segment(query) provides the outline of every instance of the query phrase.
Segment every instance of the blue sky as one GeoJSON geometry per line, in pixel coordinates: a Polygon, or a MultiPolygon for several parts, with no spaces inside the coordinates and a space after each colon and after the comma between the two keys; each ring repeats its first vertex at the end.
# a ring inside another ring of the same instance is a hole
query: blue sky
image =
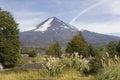
{"type": "Polygon", "coordinates": [[[0,0],[0,7],[4,10],[10,11],[13,15],[14,16],[16,21],[19,23],[19,27],[21,31],[29,30],[35,27],[35,26],[43,21],[48,18],[54,16],[62,20],[67,23],[69,23],[76,26],[77,28],[81,29],[85,29],[96,32],[101,33],[109,33],[120,32],[120,0],[0,0]]]}

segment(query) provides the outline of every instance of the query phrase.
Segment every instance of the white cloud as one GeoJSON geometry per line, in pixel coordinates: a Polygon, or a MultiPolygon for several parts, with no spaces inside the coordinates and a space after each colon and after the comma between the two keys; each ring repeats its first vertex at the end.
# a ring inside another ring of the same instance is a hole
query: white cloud
{"type": "Polygon", "coordinates": [[[17,21],[19,24],[20,31],[25,31],[30,30],[34,28],[36,28],[34,27],[42,21],[42,19],[38,18],[34,18],[32,19],[28,19],[24,20],[26,19],[22,20],[19,20],[17,21]]]}
{"type": "Polygon", "coordinates": [[[107,1],[109,0],[102,0],[98,2],[94,4],[93,4],[90,6],[86,8],[82,11],[79,12],[78,15],[75,16],[70,22],[70,24],[73,24],[79,17],[87,12],[92,9],[99,6],[100,5],[101,5],[107,1]]]}
{"type": "Polygon", "coordinates": [[[84,29],[100,33],[109,33],[120,32],[120,16],[119,18],[120,12],[120,0],[105,0],[107,1],[101,4],[101,1],[104,1],[102,0],[100,0],[100,3],[97,3],[91,6],[91,8],[89,7],[84,9],[82,13],[81,11],[80,14],[78,10],[78,12],[79,14],[73,18],[71,22],[72,22],[72,24],[76,26],[76,27],[80,29],[84,29]],[[98,16],[98,20],[97,21],[95,20],[94,22],[94,19],[91,23],[90,21],[89,23],[84,21],[83,23],[81,19],[81,22],[77,22],[76,19],[80,18],[80,16],[84,15],[88,15],[88,20],[89,18],[89,16],[95,16],[93,15],[97,16],[96,15],[98,16]],[[111,19],[113,15],[114,16],[118,16],[119,17],[114,17],[114,18],[108,21],[107,20],[103,22],[99,22],[99,15],[104,15],[102,16],[106,17],[104,16],[108,14],[111,15],[111,19]],[[96,5],[97,4],[99,5],[96,5]]]}
{"type": "Polygon", "coordinates": [[[100,6],[96,7],[92,10],[91,11],[90,13],[93,15],[105,14],[116,15],[120,15],[120,0],[109,0],[107,1],[100,6]]]}
{"type": "Polygon", "coordinates": [[[96,2],[95,0],[93,5],[92,3],[90,6],[89,6],[85,8],[81,11],[78,10],[78,14],[70,21],[70,24],[74,24],[75,21],[81,17],[79,16],[85,15],[89,15],[89,16],[93,15],[92,16],[97,15],[99,15],[97,16],[106,14],[115,15],[120,15],[120,0],[100,0],[96,2]]]}
{"type": "Polygon", "coordinates": [[[109,9],[109,12],[112,14],[116,15],[120,15],[120,0],[112,0],[114,1],[110,1],[108,5],[107,5],[109,9]]]}
{"type": "Polygon", "coordinates": [[[23,18],[28,18],[35,17],[38,16],[36,17],[41,16],[45,15],[43,16],[48,15],[44,12],[40,12],[28,11],[16,11],[18,12],[13,11],[13,15],[15,15],[15,18],[20,18],[18,19],[23,18]]]}
{"type": "Polygon", "coordinates": [[[100,22],[96,23],[98,22],[94,23],[88,23],[83,22],[81,23],[82,22],[77,22],[74,24],[80,31],[80,29],[84,29],[96,32],[101,33],[109,33],[120,32],[120,22],[118,21],[115,21],[111,22],[106,22],[98,23],[100,22]]]}
{"type": "Polygon", "coordinates": [[[30,30],[34,28],[35,28],[35,26],[42,22],[44,19],[45,18],[49,16],[47,13],[43,12],[39,12],[25,11],[19,11],[17,12],[13,12],[13,14],[15,18],[15,19],[19,25],[20,32],[21,31],[25,31],[30,30]]]}

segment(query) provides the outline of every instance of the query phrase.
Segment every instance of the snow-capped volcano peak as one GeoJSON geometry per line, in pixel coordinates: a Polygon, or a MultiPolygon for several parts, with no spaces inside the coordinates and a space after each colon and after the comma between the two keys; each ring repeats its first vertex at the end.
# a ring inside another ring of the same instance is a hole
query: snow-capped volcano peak
{"type": "Polygon", "coordinates": [[[80,29],[81,33],[82,32],[86,31],[84,29],[80,29]]]}
{"type": "Polygon", "coordinates": [[[49,27],[51,26],[51,22],[55,19],[53,18],[49,18],[48,20],[37,29],[34,31],[46,31],[48,28],[49,27]]]}
{"type": "Polygon", "coordinates": [[[33,31],[38,32],[39,31],[40,32],[44,32],[49,30],[50,31],[56,31],[57,32],[62,30],[63,31],[69,30],[72,31],[78,31],[78,29],[73,26],[69,24],[67,24],[64,22],[55,17],[50,17],[52,18],[49,18],[43,22],[41,24],[37,25],[35,29],[33,29],[33,31]]]}

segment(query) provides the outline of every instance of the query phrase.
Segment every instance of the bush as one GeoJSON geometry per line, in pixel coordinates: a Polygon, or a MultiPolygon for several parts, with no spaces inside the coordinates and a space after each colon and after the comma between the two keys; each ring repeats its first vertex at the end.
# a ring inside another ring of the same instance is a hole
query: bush
{"type": "Polygon", "coordinates": [[[89,72],[89,68],[88,63],[86,59],[82,59],[79,55],[73,55],[75,56],[67,57],[62,57],[62,59],[51,57],[46,59],[44,66],[43,64],[43,69],[51,76],[57,75],[61,73],[63,71],[61,70],[68,69],[74,69],[80,72],[82,72],[86,74],[89,72]]]}
{"type": "Polygon", "coordinates": [[[23,47],[21,50],[21,54],[26,54],[30,57],[36,57],[38,53],[38,51],[36,49],[23,47]]]}
{"type": "Polygon", "coordinates": [[[90,73],[97,73],[100,69],[104,67],[104,63],[108,62],[107,61],[107,57],[108,58],[110,57],[106,55],[105,52],[104,48],[102,47],[99,48],[95,50],[95,54],[94,57],[89,57],[89,61],[90,73]]]}
{"type": "Polygon", "coordinates": [[[102,62],[103,67],[98,73],[95,80],[120,80],[120,68],[119,70],[120,66],[120,58],[115,55],[115,57],[113,58],[109,58],[109,57],[105,60],[102,62]]]}
{"type": "Polygon", "coordinates": [[[30,57],[36,57],[37,55],[37,51],[33,50],[31,50],[31,52],[30,50],[28,54],[29,56],[30,57]]]}
{"type": "Polygon", "coordinates": [[[64,65],[60,62],[62,61],[58,59],[60,58],[49,57],[51,58],[47,58],[45,62],[45,64],[43,64],[43,69],[47,72],[49,76],[53,76],[57,75],[61,73],[64,67],[64,65]]]}
{"type": "Polygon", "coordinates": [[[100,71],[97,75],[95,80],[120,80],[120,68],[119,70],[120,66],[120,63],[118,64],[115,65],[115,64],[111,66],[107,67],[106,67],[100,71]]]}
{"type": "Polygon", "coordinates": [[[46,54],[52,56],[56,57],[60,57],[62,53],[61,47],[59,43],[57,42],[47,47],[46,52],[46,54]]]}
{"type": "Polygon", "coordinates": [[[114,56],[119,54],[117,50],[118,46],[117,46],[116,42],[112,41],[108,43],[110,44],[107,45],[108,52],[111,58],[115,57],[114,56]]]}
{"type": "Polygon", "coordinates": [[[78,54],[79,53],[74,53],[74,56],[66,57],[62,58],[62,62],[65,66],[67,68],[72,68],[84,73],[88,73],[89,71],[88,61],[84,58],[83,60],[81,55],[80,57],[78,54]]]}
{"type": "Polygon", "coordinates": [[[102,67],[101,59],[95,58],[91,58],[89,64],[90,69],[90,73],[97,73],[102,67]]]}

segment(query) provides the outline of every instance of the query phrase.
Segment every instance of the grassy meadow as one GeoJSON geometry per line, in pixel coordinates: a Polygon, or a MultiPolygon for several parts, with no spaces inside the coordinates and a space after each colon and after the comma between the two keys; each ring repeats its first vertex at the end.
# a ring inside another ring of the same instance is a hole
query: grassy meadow
{"type": "Polygon", "coordinates": [[[43,68],[39,69],[25,69],[20,66],[18,66],[14,68],[1,70],[0,73],[0,80],[119,80],[120,78],[120,71],[119,69],[120,65],[120,61],[119,57],[116,56],[114,59],[108,59],[104,61],[102,61],[102,66],[103,66],[97,73],[93,73],[89,70],[91,70],[91,67],[89,65],[88,59],[84,59],[77,55],[69,57],[63,56],[61,59],[53,57],[47,57],[47,58],[39,56],[40,57],[30,58],[22,58],[20,63],[22,64],[37,63],[45,62],[41,65],[43,65],[43,68]]]}

